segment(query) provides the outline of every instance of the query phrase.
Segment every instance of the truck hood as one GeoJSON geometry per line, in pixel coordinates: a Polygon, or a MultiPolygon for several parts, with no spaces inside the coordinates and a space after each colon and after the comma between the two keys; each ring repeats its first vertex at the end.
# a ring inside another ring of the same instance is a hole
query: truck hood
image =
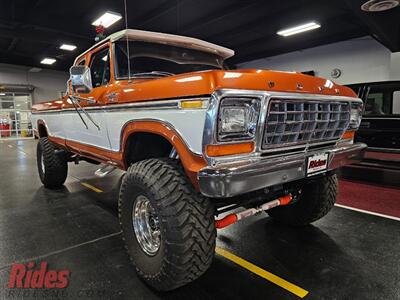
{"type": "Polygon", "coordinates": [[[116,92],[120,92],[119,103],[124,102],[169,99],[183,97],[209,95],[215,91],[221,89],[234,89],[299,93],[342,96],[356,97],[356,94],[350,88],[338,85],[329,80],[294,72],[284,72],[268,70],[247,69],[243,70],[234,70],[230,71],[220,70],[207,71],[187,73],[158,79],[135,81],[132,84],[125,81],[120,81],[113,85],[116,92]]]}

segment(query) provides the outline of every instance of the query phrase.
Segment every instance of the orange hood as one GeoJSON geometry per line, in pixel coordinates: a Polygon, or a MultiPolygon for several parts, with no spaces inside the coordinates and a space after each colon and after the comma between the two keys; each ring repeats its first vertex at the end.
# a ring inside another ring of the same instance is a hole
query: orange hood
{"type": "Polygon", "coordinates": [[[130,84],[126,81],[118,81],[113,85],[116,92],[120,92],[119,103],[137,101],[174,98],[192,96],[208,95],[219,89],[237,89],[288,92],[357,97],[356,95],[350,88],[338,85],[329,80],[325,79],[293,72],[284,72],[265,70],[245,69],[247,70],[237,70],[227,71],[219,70],[187,73],[158,79],[136,81],[130,84]]]}

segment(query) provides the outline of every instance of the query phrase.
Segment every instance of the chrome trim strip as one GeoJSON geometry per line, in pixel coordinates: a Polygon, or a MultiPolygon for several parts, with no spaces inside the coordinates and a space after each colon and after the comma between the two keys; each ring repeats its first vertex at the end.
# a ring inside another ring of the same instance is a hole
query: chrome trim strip
{"type": "MultiPolygon", "coordinates": [[[[154,101],[150,100],[146,101],[142,101],[131,103],[102,105],[100,106],[84,106],[83,108],[88,111],[103,111],[107,112],[117,110],[128,110],[132,109],[139,110],[148,110],[171,109],[190,109],[188,108],[182,108],[179,104],[183,101],[209,101],[209,98],[203,97],[188,98],[165,100],[156,100],[154,101]]],[[[32,114],[44,114],[62,112],[67,112],[71,111],[75,112],[75,108],[67,108],[65,109],[61,109],[38,111],[32,111],[32,114]]],[[[191,108],[198,110],[207,108],[191,108]]]]}
{"type": "Polygon", "coordinates": [[[400,154],[400,149],[393,148],[389,148],[373,147],[368,147],[366,151],[369,152],[374,152],[389,153],[400,154]]]}
{"type": "Polygon", "coordinates": [[[369,120],[396,120],[400,121],[400,115],[398,118],[392,117],[385,118],[383,117],[368,117],[368,115],[363,115],[362,118],[363,122],[365,119],[366,121],[369,120]]]}
{"type": "MultiPolygon", "coordinates": [[[[31,114],[35,115],[46,114],[60,113],[63,111],[60,109],[56,109],[54,110],[38,111],[31,111],[31,114]]],[[[73,110],[75,111],[74,108],[73,110]]]]}
{"type": "Polygon", "coordinates": [[[129,110],[133,108],[136,109],[140,110],[145,109],[151,110],[158,109],[178,109],[179,107],[179,101],[175,101],[168,102],[170,101],[166,102],[163,103],[159,101],[151,103],[152,104],[142,103],[138,103],[124,104],[126,105],[119,104],[104,106],[101,108],[106,112],[110,112],[116,110],[129,110]]]}

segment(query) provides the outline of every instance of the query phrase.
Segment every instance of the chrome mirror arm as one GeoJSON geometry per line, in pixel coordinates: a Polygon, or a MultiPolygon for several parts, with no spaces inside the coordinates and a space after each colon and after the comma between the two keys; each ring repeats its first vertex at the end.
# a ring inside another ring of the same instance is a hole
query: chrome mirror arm
{"type": "Polygon", "coordinates": [[[71,80],[70,78],[67,82],[66,96],[70,99],[75,109],[81,120],[84,124],[87,130],[88,128],[88,127],[87,123],[86,123],[81,115],[81,114],[78,109],[78,105],[82,110],[82,108],[76,100],[72,95],[71,90],[71,80]]]}
{"type": "Polygon", "coordinates": [[[78,110],[81,110],[96,127],[99,131],[100,129],[100,127],[80,104],[79,102],[82,100],[86,100],[84,99],[86,98],[76,97],[72,95],[70,86],[71,80],[68,80],[67,83],[67,89],[66,93],[68,98],[72,100],[71,101],[82,122],[83,122],[86,128],[87,129],[88,129],[88,125],[87,124],[83,118],[80,111],[78,110]]]}
{"type": "Polygon", "coordinates": [[[96,125],[96,127],[100,132],[100,128],[99,126],[93,119],[88,112],[79,105],[81,108],[81,109],[88,118],[94,125],[95,127],[96,125]]]}
{"type": "Polygon", "coordinates": [[[68,95],[68,96],[71,100],[74,106],[82,121],[85,125],[86,129],[88,129],[88,125],[87,124],[82,117],[80,112],[79,111],[80,109],[94,125],[100,132],[100,127],[93,119],[90,115],[79,103],[79,97],[71,96],[73,95],[68,95]],[[79,107],[79,110],[78,109],[79,107]]]}
{"type": "Polygon", "coordinates": [[[80,111],[78,110],[78,106],[82,111],[82,108],[79,103],[73,96],[69,95],[68,96],[70,100],[71,98],[71,101],[75,109],[81,120],[84,124],[86,128],[87,129],[88,129],[88,125],[87,124],[83,118],[80,111]]]}

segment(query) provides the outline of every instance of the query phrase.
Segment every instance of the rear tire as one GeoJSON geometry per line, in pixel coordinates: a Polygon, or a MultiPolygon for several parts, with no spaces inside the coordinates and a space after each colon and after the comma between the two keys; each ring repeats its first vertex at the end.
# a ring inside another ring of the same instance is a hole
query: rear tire
{"type": "Polygon", "coordinates": [[[60,188],[64,183],[67,177],[68,171],[68,165],[67,161],[66,154],[63,150],[57,150],[53,143],[49,141],[47,137],[41,137],[37,145],[37,164],[38,168],[39,176],[42,182],[46,188],[53,189],[60,188]]]}
{"type": "Polygon", "coordinates": [[[297,202],[286,206],[277,207],[268,211],[268,214],[275,220],[281,223],[294,226],[305,226],[321,218],[327,214],[335,204],[338,184],[337,176],[335,174],[315,179],[311,179],[309,182],[305,183],[301,189],[301,193],[297,202]]]}
{"type": "Polygon", "coordinates": [[[214,222],[214,207],[209,199],[196,192],[188,181],[183,169],[178,161],[169,159],[149,159],[132,164],[123,178],[120,190],[119,203],[119,219],[127,251],[140,277],[148,284],[156,290],[165,291],[174,289],[189,283],[202,275],[210,266],[214,257],[216,234],[214,222]]]}

